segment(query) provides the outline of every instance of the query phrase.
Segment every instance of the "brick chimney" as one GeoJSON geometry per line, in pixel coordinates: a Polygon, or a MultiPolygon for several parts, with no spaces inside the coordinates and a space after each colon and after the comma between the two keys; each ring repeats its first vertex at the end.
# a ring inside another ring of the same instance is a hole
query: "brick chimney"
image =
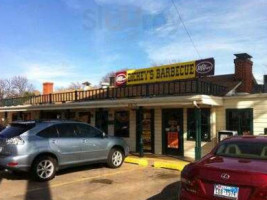
{"type": "Polygon", "coordinates": [[[243,53],[239,54],[233,54],[237,57],[234,59],[235,69],[235,80],[240,81],[242,81],[242,84],[238,87],[237,92],[240,92],[251,93],[253,88],[253,80],[252,67],[253,63],[251,60],[251,58],[253,57],[246,53],[243,53]]]}
{"type": "Polygon", "coordinates": [[[53,93],[53,82],[46,82],[44,83],[43,84],[43,93],[44,95],[48,94],[53,93]]]}

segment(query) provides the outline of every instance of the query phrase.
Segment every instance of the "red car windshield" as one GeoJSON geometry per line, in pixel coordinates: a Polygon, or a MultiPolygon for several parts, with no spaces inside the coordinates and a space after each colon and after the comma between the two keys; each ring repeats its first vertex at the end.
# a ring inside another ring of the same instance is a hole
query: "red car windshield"
{"type": "Polygon", "coordinates": [[[267,160],[267,143],[261,142],[237,141],[230,141],[226,143],[222,143],[219,147],[216,152],[216,155],[220,156],[231,157],[239,158],[252,159],[267,160]]]}

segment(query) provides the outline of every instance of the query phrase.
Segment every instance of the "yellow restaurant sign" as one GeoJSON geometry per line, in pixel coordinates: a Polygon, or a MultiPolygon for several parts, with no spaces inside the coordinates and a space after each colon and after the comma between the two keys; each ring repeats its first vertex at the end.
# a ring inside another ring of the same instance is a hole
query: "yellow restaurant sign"
{"type": "Polygon", "coordinates": [[[117,86],[138,84],[169,81],[175,80],[188,79],[194,78],[199,76],[214,75],[214,58],[209,59],[186,62],[181,63],[177,63],[169,65],[166,65],[155,67],[124,71],[116,73],[116,84],[117,86]]]}

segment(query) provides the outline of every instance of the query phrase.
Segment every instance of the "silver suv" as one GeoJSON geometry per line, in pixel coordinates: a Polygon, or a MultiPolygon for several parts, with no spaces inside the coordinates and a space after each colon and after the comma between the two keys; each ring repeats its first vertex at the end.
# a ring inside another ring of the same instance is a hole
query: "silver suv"
{"type": "Polygon", "coordinates": [[[102,162],[106,162],[110,168],[117,168],[121,166],[125,158],[129,153],[129,147],[123,139],[110,136],[108,136],[101,131],[85,123],[70,121],[44,121],[38,122],[32,121],[30,122],[13,122],[6,128],[0,132],[0,167],[14,171],[21,171],[30,172],[34,178],[40,181],[45,181],[53,179],[57,170],[73,166],[83,165],[91,163],[102,162]]]}

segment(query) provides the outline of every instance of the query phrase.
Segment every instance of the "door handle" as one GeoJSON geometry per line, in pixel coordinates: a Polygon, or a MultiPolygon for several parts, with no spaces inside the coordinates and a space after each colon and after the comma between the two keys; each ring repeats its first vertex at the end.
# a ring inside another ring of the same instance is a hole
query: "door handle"
{"type": "Polygon", "coordinates": [[[83,143],[87,143],[89,141],[87,139],[83,139],[82,141],[83,143]]]}
{"type": "Polygon", "coordinates": [[[52,143],[55,144],[58,142],[56,140],[52,140],[52,143]]]}

